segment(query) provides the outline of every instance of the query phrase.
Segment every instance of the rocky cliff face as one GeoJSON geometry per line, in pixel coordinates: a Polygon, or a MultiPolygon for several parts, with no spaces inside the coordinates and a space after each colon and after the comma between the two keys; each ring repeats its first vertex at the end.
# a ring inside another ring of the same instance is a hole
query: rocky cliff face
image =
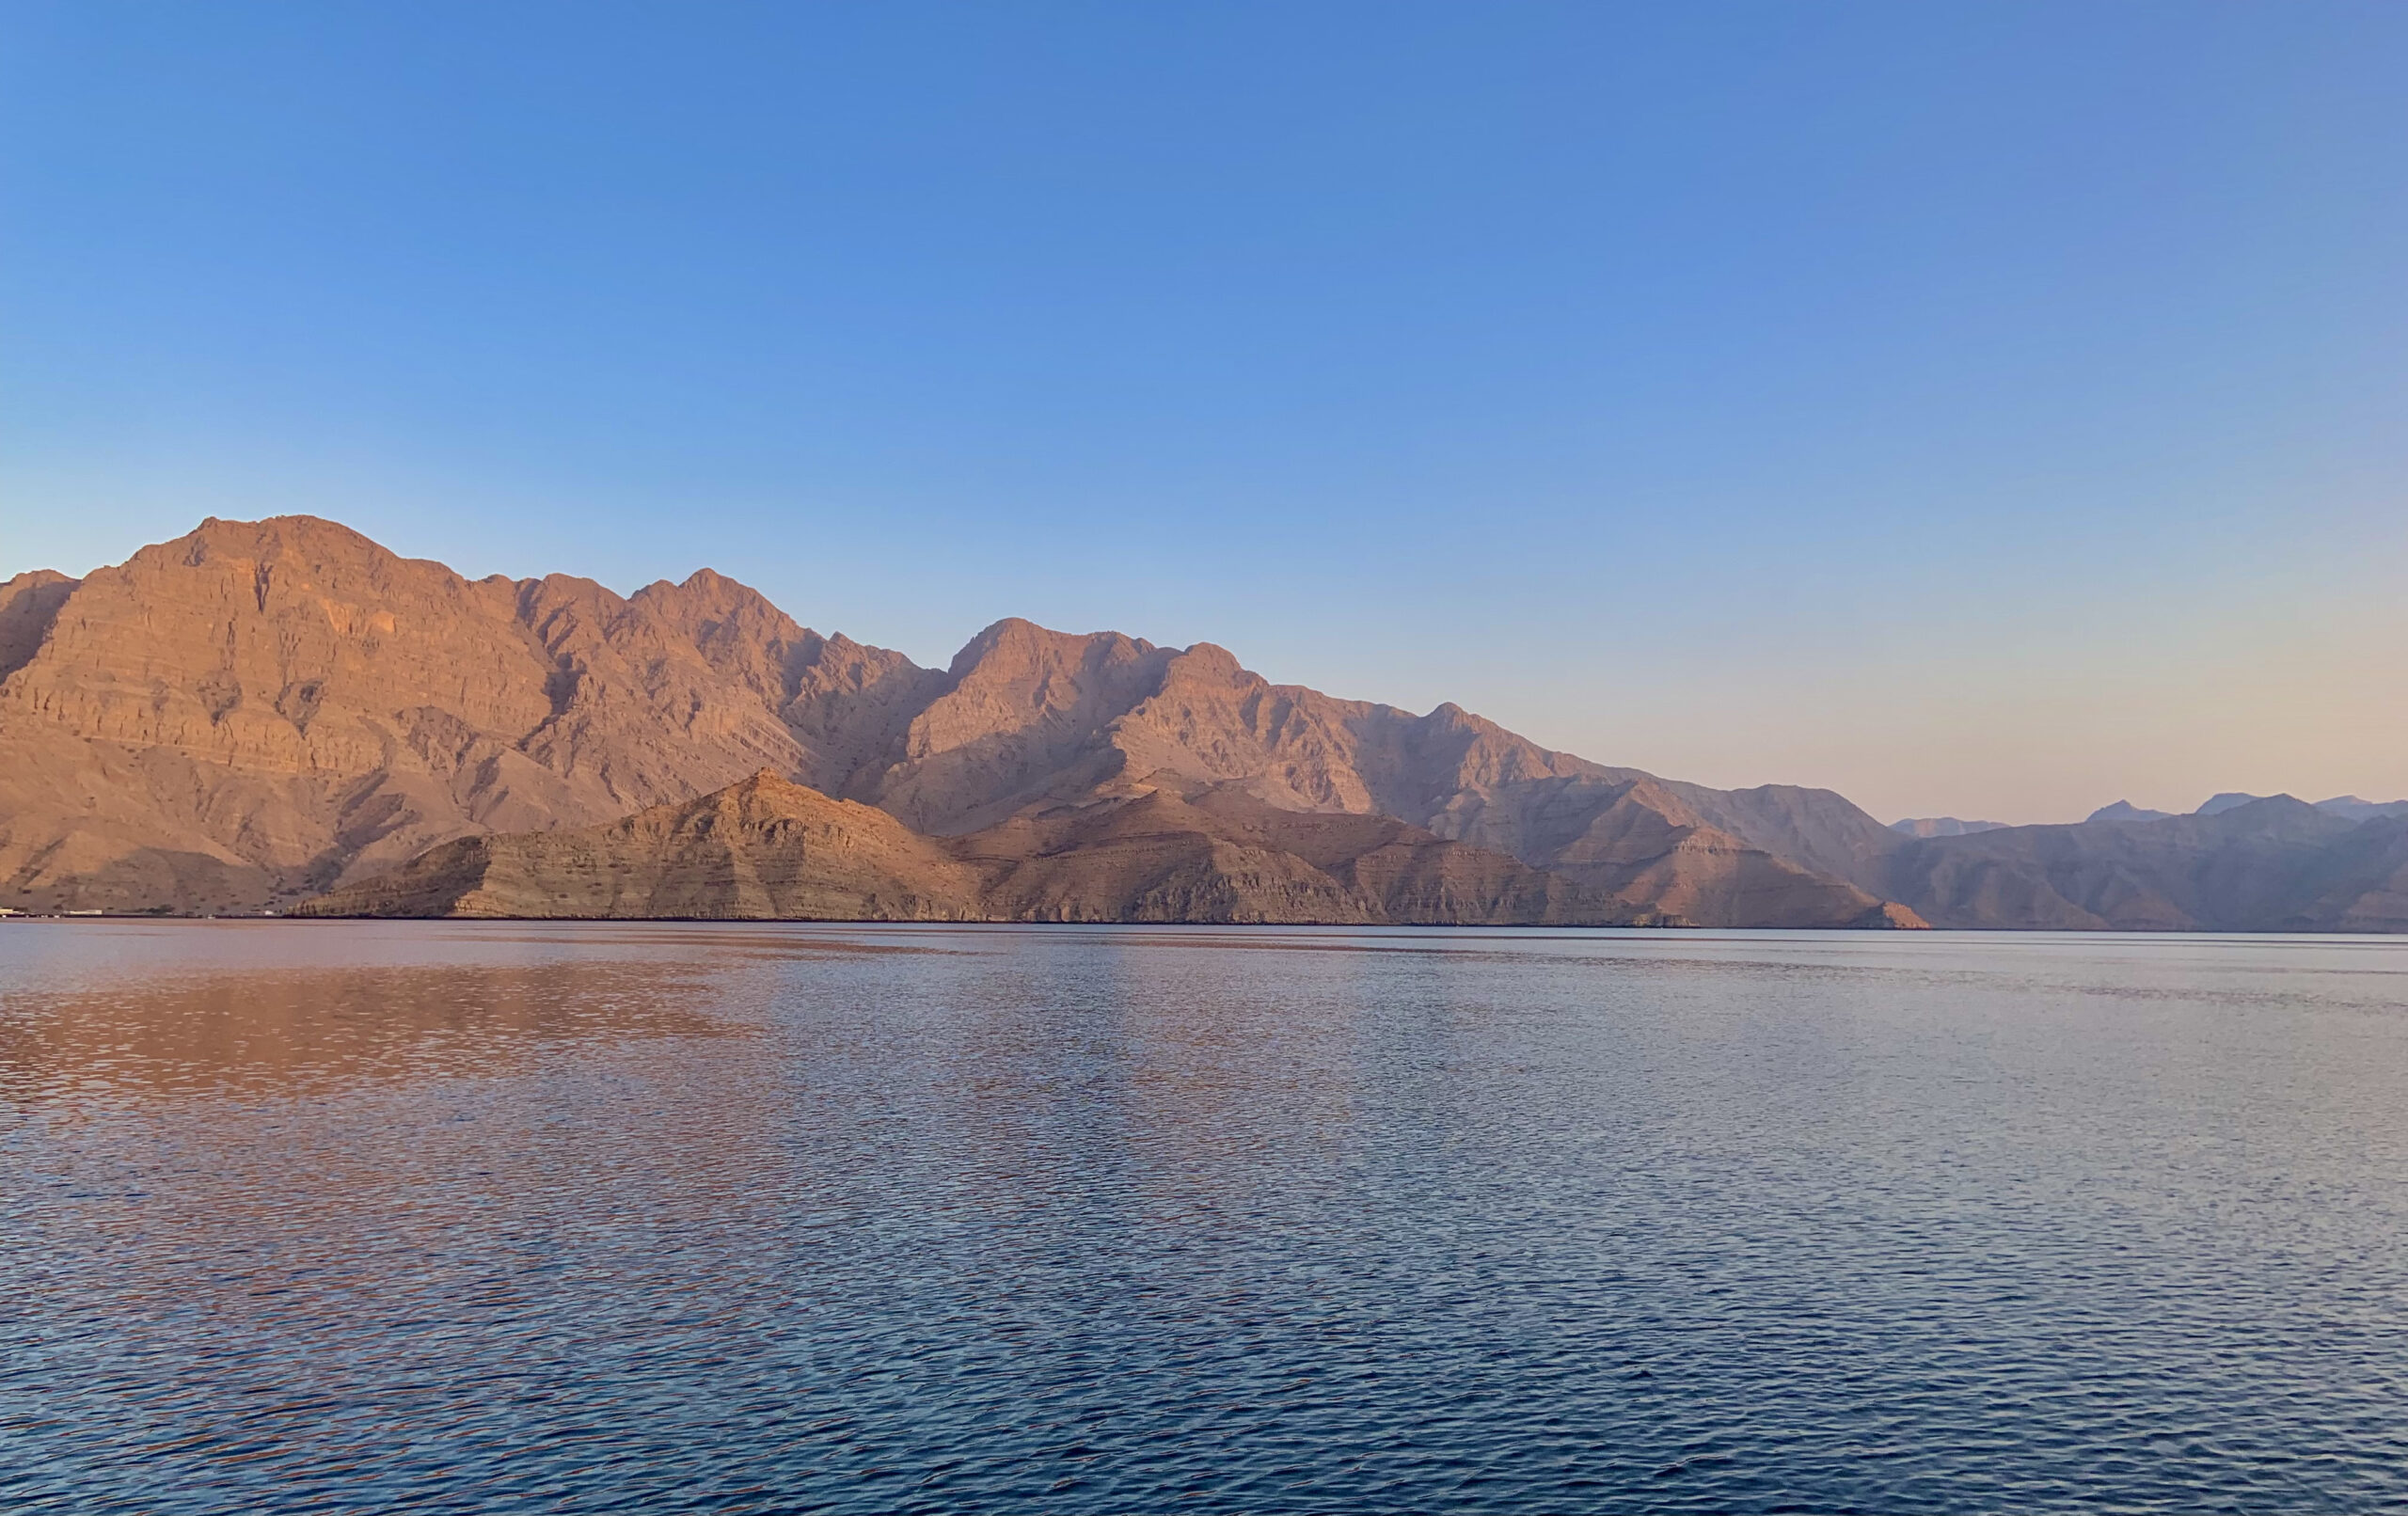
{"type": "Polygon", "coordinates": [[[0,583],[0,679],[4,679],[31,659],[38,651],[67,595],[77,587],[78,581],[54,571],[33,571],[0,583]]]}

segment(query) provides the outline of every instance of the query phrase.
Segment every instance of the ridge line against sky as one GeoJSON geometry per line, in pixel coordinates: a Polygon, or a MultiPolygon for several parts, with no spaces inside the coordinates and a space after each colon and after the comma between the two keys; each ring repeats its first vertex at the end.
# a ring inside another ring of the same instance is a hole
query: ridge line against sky
{"type": "Polygon", "coordinates": [[[895,7],[865,12],[568,7],[351,8],[0,4],[0,570],[87,570],[216,516],[318,513],[467,574],[575,572],[624,590],[708,565],[755,586],[799,620],[935,663],[998,616],[1228,649],[1269,678],[1422,711],[1450,700],[1557,750],[1715,784],[1827,784],[1879,814],[2068,821],[2115,797],[2178,812],[2220,790],[2408,796],[2408,313],[2396,276],[2408,262],[2408,6],[1616,7],[895,7]]]}

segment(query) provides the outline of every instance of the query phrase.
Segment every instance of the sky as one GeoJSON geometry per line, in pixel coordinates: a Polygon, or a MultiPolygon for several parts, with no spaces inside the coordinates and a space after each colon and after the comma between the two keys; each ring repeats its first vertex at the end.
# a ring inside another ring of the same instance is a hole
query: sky
{"type": "Polygon", "coordinates": [[[1228,647],[1267,677],[1421,710],[1450,699],[1556,749],[1712,784],[1828,784],[1880,814],[2064,821],[2114,799],[2187,810],[2216,790],[2408,797],[2408,4],[1418,4],[133,5],[0,3],[0,570],[90,570],[214,516],[319,513],[470,575],[581,573],[624,591],[707,565],[753,584],[803,622],[938,663],[995,618],[1228,647]]]}

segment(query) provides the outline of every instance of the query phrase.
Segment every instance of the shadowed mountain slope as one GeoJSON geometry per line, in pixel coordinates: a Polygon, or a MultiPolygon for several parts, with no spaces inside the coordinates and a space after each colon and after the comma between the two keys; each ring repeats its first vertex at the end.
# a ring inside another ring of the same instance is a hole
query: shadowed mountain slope
{"type": "Polygon", "coordinates": [[[2408,928],[2408,817],[2354,822],[2281,796],[2205,814],[2011,829],[1909,844],[1890,861],[1889,889],[1938,925],[2071,929],[2393,931],[2408,928]]]}
{"type": "Polygon", "coordinates": [[[965,920],[981,918],[978,873],[954,860],[944,847],[874,808],[834,799],[766,772],[698,799],[655,806],[606,826],[457,838],[391,870],[300,905],[294,914],[433,917],[965,920]]]}
{"type": "MultiPolygon", "coordinates": [[[[1686,919],[1381,815],[1283,810],[1230,785],[1157,786],[1131,796],[1019,815],[984,830],[942,839],[913,832],[882,810],[831,798],[766,771],[698,800],[657,806],[608,826],[452,840],[389,872],[302,904],[295,913],[313,916],[819,919],[1465,924],[1686,924],[1686,919]]],[[[1860,898],[1835,897],[1846,914],[1810,923],[1818,925],[1916,925],[1909,915],[1860,898]]]]}
{"type": "Polygon", "coordinates": [[[1353,923],[1624,924],[1656,915],[1529,867],[1507,856],[1441,838],[1387,816],[1283,810],[1230,785],[1182,787],[1165,783],[1137,796],[1013,820],[958,840],[956,850],[986,871],[997,914],[1013,919],[1353,923]]]}
{"type": "Polygon", "coordinates": [[[77,586],[77,580],[53,571],[32,571],[0,583],[0,680],[30,660],[47,635],[61,604],[77,586]]]}

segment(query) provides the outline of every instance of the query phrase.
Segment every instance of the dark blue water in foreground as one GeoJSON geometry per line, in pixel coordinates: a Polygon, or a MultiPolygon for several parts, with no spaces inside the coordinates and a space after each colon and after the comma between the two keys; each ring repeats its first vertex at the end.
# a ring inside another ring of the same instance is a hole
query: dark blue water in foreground
{"type": "Polygon", "coordinates": [[[29,1510],[606,1509],[2359,1509],[2408,1504],[2408,941],[1845,935],[0,923],[0,1507],[29,1510]]]}

